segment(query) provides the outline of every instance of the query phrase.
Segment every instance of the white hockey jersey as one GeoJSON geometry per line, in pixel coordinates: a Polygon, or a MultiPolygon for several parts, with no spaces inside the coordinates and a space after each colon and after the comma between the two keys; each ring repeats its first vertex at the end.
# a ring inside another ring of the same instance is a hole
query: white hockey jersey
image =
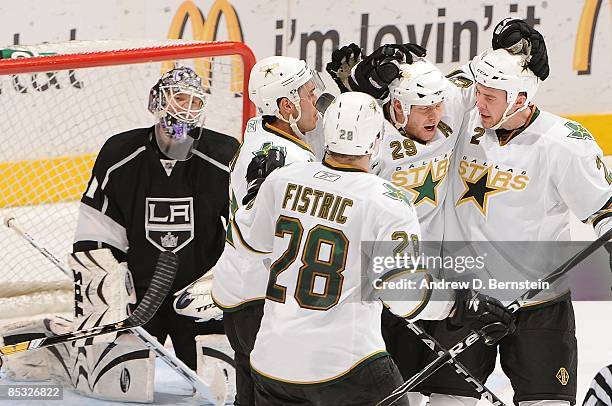
{"type": "MultiPolygon", "coordinates": [[[[371,282],[372,273],[362,272],[362,266],[369,267],[370,261],[366,259],[387,251],[410,252],[421,234],[414,209],[405,193],[387,181],[355,167],[339,164],[327,158],[324,162],[298,163],[274,171],[263,184],[253,206],[239,208],[234,217],[235,246],[238,251],[251,258],[267,257],[272,260],[263,317],[251,358],[251,365],[257,373],[272,379],[290,383],[311,384],[330,381],[341,377],[359,365],[386,354],[380,326],[382,306],[381,300],[362,301],[362,289],[371,282]],[[366,241],[377,242],[365,249],[366,241]]],[[[428,313],[428,318],[445,318],[452,305],[450,292],[439,291],[435,301],[421,290],[402,291],[402,299],[388,302],[392,311],[404,316],[428,313]]],[[[418,272],[409,274],[418,280],[428,279],[428,274],[418,272]]]]}
{"type": "MultiPolygon", "coordinates": [[[[315,158],[309,146],[298,138],[279,129],[257,117],[250,120],[247,124],[243,143],[237,155],[230,164],[230,220],[233,213],[242,205],[242,201],[247,192],[246,170],[253,157],[259,153],[264,153],[273,146],[279,148],[284,152],[286,165],[296,162],[314,161],[315,158]]],[[[261,261],[246,260],[237,254],[233,245],[234,233],[230,222],[228,226],[227,235],[224,251],[213,268],[214,274],[212,293],[215,303],[222,309],[226,311],[237,310],[241,305],[258,300],[264,299],[268,273],[267,269],[261,261]]]]}
{"type": "MultiPolygon", "coordinates": [[[[532,112],[526,127],[499,138],[496,132],[482,128],[477,108],[472,111],[464,122],[455,152],[445,213],[445,241],[570,241],[570,210],[581,220],[590,220],[600,235],[612,226],[612,173],[605,167],[602,151],[587,130],[578,123],[542,111],[531,105],[532,112]]],[[[545,258],[538,258],[538,253],[533,251],[518,260],[521,264],[528,261],[532,266],[530,274],[521,275],[521,267],[517,268],[518,274],[511,277],[523,277],[533,280],[546,275],[552,270],[545,258]]],[[[488,271],[493,278],[508,279],[508,275],[499,275],[500,270],[489,266],[488,271]]]]}
{"type": "Polygon", "coordinates": [[[450,77],[451,83],[448,88],[444,105],[444,113],[433,138],[426,144],[419,143],[403,135],[389,122],[385,123],[384,136],[379,148],[377,156],[372,160],[372,172],[409,192],[420,222],[424,241],[442,241],[444,229],[443,206],[448,186],[446,179],[454,149],[464,115],[475,103],[472,81],[465,77],[462,71],[457,71],[450,77]]]}

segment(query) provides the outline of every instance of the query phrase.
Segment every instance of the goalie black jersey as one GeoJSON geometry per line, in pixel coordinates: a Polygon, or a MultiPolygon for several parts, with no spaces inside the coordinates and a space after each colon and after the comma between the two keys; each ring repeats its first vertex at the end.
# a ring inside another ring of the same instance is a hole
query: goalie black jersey
{"type": "Polygon", "coordinates": [[[180,263],[173,287],[173,291],[181,288],[204,274],[217,260],[223,249],[225,237],[224,219],[227,220],[229,209],[229,170],[227,165],[237,151],[239,144],[234,138],[204,128],[199,145],[190,159],[186,161],[163,160],[158,154],[153,127],[133,130],[113,136],[103,146],[96,160],[90,180],[81,200],[74,247],[76,251],[110,246],[120,261],[126,261],[133,276],[137,293],[140,297],[148,287],[159,253],[166,250],[175,252],[179,257],[180,263]]]}

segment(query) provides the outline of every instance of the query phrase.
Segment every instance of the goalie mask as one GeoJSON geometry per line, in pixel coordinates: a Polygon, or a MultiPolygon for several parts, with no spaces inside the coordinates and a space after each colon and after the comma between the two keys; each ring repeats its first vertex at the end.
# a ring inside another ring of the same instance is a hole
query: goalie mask
{"type": "Polygon", "coordinates": [[[171,159],[183,161],[191,157],[201,135],[204,118],[203,112],[206,102],[206,92],[202,85],[201,78],[191,69],[187,67],[179,67],[165,73],[150,91],[148,109],[159,120],[155,130],[155,135],[158,147],[162,153],[171,159]]]}

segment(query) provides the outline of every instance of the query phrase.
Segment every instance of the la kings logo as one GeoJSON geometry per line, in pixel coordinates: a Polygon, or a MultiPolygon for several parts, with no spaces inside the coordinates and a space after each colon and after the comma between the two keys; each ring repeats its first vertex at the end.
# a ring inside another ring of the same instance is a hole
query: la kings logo
{"type": "Polygon", "coordinates": [[[193,239],[194,233],[194,224],[193,197],[186,198],[146,198],[145,205],[145,231],[147,240],[161,251],[171,251],[175,253],[179,251],[193,239]]]}

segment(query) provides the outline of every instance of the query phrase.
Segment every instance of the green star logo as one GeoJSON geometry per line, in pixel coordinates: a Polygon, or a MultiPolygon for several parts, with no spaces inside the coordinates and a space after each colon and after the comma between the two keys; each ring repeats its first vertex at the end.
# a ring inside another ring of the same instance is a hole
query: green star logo
{"type": "Polygon", "coordinates": [[[413,202],[414,205],[417,206],[427,200],[437,207],[437,189],[443,178],[440,178],[436,180],[433,179],[432,167],[431,162],[428,166],[425,178],[421,184],[412,187],[409,189],[417,195],[413,202]]]}
{"type": "Polygon", "coordinates": [[[411,202],[410,200],[403,191],[390,184],[386,183],[383,184],[387,190],[388,191],[384,193],[384,196],[390,197],[391,199],[400,201],[405,203],[406,205],[411,206],[411,202]]]}
{"type": "Polygon", "coordinates": [[[568,121],[563,125],[573,131],[566,137],[586,140],[594,140],[593,136],[589,132],[588,130],[581,125],[577,123],[568,121]]]}

